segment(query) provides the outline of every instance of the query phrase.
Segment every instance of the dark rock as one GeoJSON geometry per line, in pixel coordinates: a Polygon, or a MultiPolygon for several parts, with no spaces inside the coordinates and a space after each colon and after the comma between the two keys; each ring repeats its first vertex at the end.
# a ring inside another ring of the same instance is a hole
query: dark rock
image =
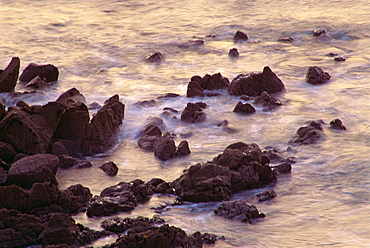
{"type": "Polygon", "coordinates": [[[168,183],[161,179],[157,178],[153,178],[148,182],[146,183],[150,189],[153,193],[166,194],[172,194],[174,193],[174,189],[172,187],[170,183],[168,183]]]}
{"type": "Polygon", "coordinates": [[[326,35],[327,34],[325,30],[321,29],[317,29],[313,31],[313,36],[316,37],[323,35],[326,35]]]}
{"type": "Polygon", "coordinates": [[[176,152],[176,148],[175,143],[171,138],[162,137],[155,143],[154,152],[155,157],[156,157],[162,160],[167,160],[175,156],[176,152]]]}
{"type": "Polygon", "coordinates": [[[40,238],[42,238],[42,245],[59,244],[64,244],[71,245],[76,238],[78,233],[78,228],[75,223],[74,219],[66,214],[61,213],[57,213],[52,215],[50,219],[45,226],[45,230],[40,234],[40,238]]]}
{"type": "Polygon", "coordinates": [[[175,156],[185,156],[190,154],[191,152],[189,148],[189,145],[187,141],[183,140],[184,141],[181,141],[177,148],[177,150],[175,156]]]}
{"type": "Polygon", "coordinates": [[[183,111],[181,115],[181,120],[188,123],[199,123],[205,121],[206,117],[205,113],[203,111],[204,105],[201,103],[191,103],[189,102],[183,111]]]}
{"type": "Polygon", "coordinates": [[[6,113],[5,104],[4,103],[0,101],[0,122],[2,120],[6,113]]]}
{"type": "Polygon", "coordinates": [[[234,35],[233,40],[234,38],[234,42],[245,41],[249,40],[248,39],[248,37],[244,32],[240,31],[237,31],[234,35]]]}
{"type": "Polygon", "coordinates": [[[35,78],[30,81],[30,82],[25,85],[26,88],[41,89],[45,88],[49,86],[47,81],[46,78],[43,78],[43,79],[38,76],[35,77],[35,78]]]}
{"type": "Polygon", "coordinates": [[[238,220],[244,222],[251,222],[252,219],[259,218],[259,212],[255,206],[253,205],[247,205],[245,201],[231,201],[233,202],[226,201],[228,202],[224,202],[213,212],[218,216],[219,216],[230,219],[238,220]]]}
{"type": "Polygon", "coordinates": [[[262,155],[261,158],[261,165],[270,164],[271,161],[268,155],[262,155]]]}
{"type": "Polygon", "coordinates": [[[230,83],[228,79],[227,78],[222,76],[220,73],[218,73],[211,75],[207,74],[202,78],[199,76],[193,76],[190,81],[188,85],[187,93],[187,97],[195,97],[199,96],[201,97],[205,96],[204,90],[209,90],[226,89],[228,88],[230,83]]]}
{"type": "Polygon", "coordinates": [[[270,94],[280,92],[285,90],[285,87],[282,81],[277,77],[275,73],[272,72],[270,68],[265,66],[262,73],[241,74],[236,77],[232,81],[228,90],[231,95],[241,96],[242,95],[255,96],[260,94],[265,91],[270,94]]]}
{"type": "Polygon", "coordinates": [[[320,67],[314,66],[310,67],[309,67],[306,74],[306,82],[310,84],[316,85],[326,83],[331,77],[329,74],[329,73],[323,71],[320,67]]]}
{"type": "Polygon", "coordinates": [[[6,162],[11,163],[16,155],[17,155],[17,153],[14,149],[10,144],[6,143],[0,141],[0,159],[1,159],[6,162]]]}
{"type": "Polygon", "coordinates": [[[230,57],[234,57],[235,58],[239,57],[239,53],[237,49],[235,48],[231,48],[233,49],[230,49],[228,54],[230,57]]]}
{"type": "Polygon", "coordinates": [[[14,91],[17,81],[19,73],[20,63],[20,59],[17,57],[13,57],[11,61],[8,65],[4,70],[0,70],[0,93],[5,92],[14,92],[14,91]]]}
{"type": "Polygon", "coordinates": [[[66,213],[68,212],[64,210],[58,205],[55,204],[47,206],[41,207],[40,207],[29,210],[28,212],[33,215],[36,216],[44,223],[48,222],[53,214],[58,213],[66,213]]]}
{"type": "Polygon", "coordinates": [[[240,100],[235,107],[233,111],[233,112],[243,114],[251,114],[256,112],[255,108],[250,104],[248,103],[243,104],[240,100]]]}
{"type": "Polygon", "coordinates": [[[28,202],[28,209],[34,209],[32,208],[42,207],[54,204],[56,204],[58,200],[59,194],[60,196],[60,191],[57,187],[57,186],[49,182],[45,182],[47,183],[34,183],[30,191],[30,196],[28,202]]]}
{"type": "Polygon", "coordinates": [[[334,60],[340,62],[342,62],[346,60],[344,57],[340,56],[339,57],[335,57],[334,60]]]}
{"type": "Polygon", "coordinates": [[[204,244],[215,244],[216,241],[221,239],[222,240],[226,239],[222,236],[223,237],[220,237],[214,234],[205,233],[201,235],[202,240],[204,244]]]}
{"type": "Polygon", "coordinates": [[[143,101],[139,101],[134,104],[135,106],[146,107],[150,107],[155,106],[157,102],[154,100],[145,100],[143,101]]]}
{"type": "Polygon", "coordinates": [[[84,187],[80,184],[76,184],[69,187],[65,190],[61,191],[57,204],[59,205],[65,210],[69,213],[76,213],[82,209],[83,207],[87,207],[87,206],[90,201],[92,197],[92,195],[89,189],[90,188],[84,187]]]}
{"type": "Polygon", "coordinates": [[[340,119],[336,119],[330,122],[330,127],[333,129],[342,130],[346,130],[346,127],[345,127],[340,119]]]}
{"type": "Polygon", "coordinates": [[[301,127],[297,130],[296,137],[293,141],[293,143],[308,144],[313,144],[318,142],[323,136],[322,127],[320,121],[311,121],[309,125],[301,127]]]}
{"type": "Polygon", "coordinates": [[[187,42],[182,43],[177,46],[180,48],[186,48],[184,49],[193,48],[197,48],[204,45],[204,40],[200,39],[195,39],[197,40],[190,40],[187,42]]]}
{"type": "Polygon", "coordinates": [[[55,176],[59,165],[59,160],[56,156],[49,154],[36,154],[36,155],[25,157],[13,163],[9,171],[8,176],[9,174],[8,184],[15,184],[25,188],[31,188],[34,183],[39,182],[51,182],[57,184],[55,176]]]}
{"type": "Polygon", "coordinates": [[[21,211],[26,211],[28,208],[28,202],[30,195],[30,193],[26,191],[22,188],[16,185],[11,185],[9,186],[0,186],[0,209],[4,208],[9,209],[13,209],[21,211]]]}
{"type": "Polygon", "coordinates": [[[274,167],[279,173],[287,173],[291,172],[292,167],[290,163],[286,162],[285,162],[283,163],[282,163],[274,167]]]}
{"type": "Polygon", "coordinates": [[[170,98],[180,97],[179,96],[181,95],[174,93],[167,93],[163,95],[157,97],[157,99],[170,98]]]}
{"type": "Polygon", "coordinates": [[[203,97],[205,96],[203,88],[200,86],[199,82],[194,81],[190,81],[187,88],[187,97],[203,97]]]}
{"type": "Polygon", "coordinates": [[[281,42],[285,42],[290,43],[294,41],[295,40],[291,37],[286,37],[288,38],[279,38],[278,41],[281,42]]]}
{"type": "Polygon", "coordinates": [[[118,167],[117,166],[114,162],[110,161],[110,162],[105,163],[98,168],[100,168],[106,173],[110,176],[114,176],[116,175],[118,171],[118,167]]]}
{"type": "Polygon", "coordinates": [[[176,194],[186,201],[197,202],[220,201],[229,199],[231,190],[230,180],[231,176],[229,167],[214,164],[212,163],[206,163],[202,165],[198,164],[190,167],[188,171],[173,182],[176,194]]]}
{"type": "Polygon", "coordinates": [[[133,219],[129,218],[124,218],[116,216],[114,217],[112,217],[105,220],[101,223],[101,227],[106,230],[109,231],[116,233],[122,233],[129,229],[132,225],[133,219]]]}
{"type": "Polygon", "coordinates": [[[0,185],[5,185],[8,179],[8,174],[6,170],[5,171],[3,167],[0,167],[0,185]]]}
{"type": "Polygon", "coordinates": [[[80,102],[85,103],[86,101],[85,97],[75,88],[72,88],[63,93],[57,98],[56,102],[59,102],[64,104],[65,105],[69,105],[69,103],[80,102]]]}
{"type": "Polygon", "coordinates": [[[40,219],[35,216],[21,213],[15,210],[10,210],[2,209],[0,212],[0,247],[22,247],[35,244],[38,240],[38,238],[43,229],[43,227],[40,219]]]}
{"type": "Polygon", "coordinates": [[[57,67],[53,65],[49,64],[45,65],[39,65],[32,63],[25,68],[19,78],[19,81],[28,83],[29,82],[33,79],[38,76],[42,79],[44,79],[45,78],[47,82],[50,82],[57,81],[59,76],[59,71],[57,67]]]}
{"type": "MultiPolygon", "coordinates": [[[[79,151],[76,145],[73,141],[64,139],[56,139],[52,144],[51,146],[50,153],[59,157],[63,157],[64,156],[69,157],[73,155],[78,155],[79,151]]],[[[60,168],[72,168],[67,166],[75,166],[78,160],[72,161],[74,160],[65,159],[67,160],[63,160],[67,163],[61,165],[62,167],[60,168]]]]}
{"type": "Polygon", "coordinates": [[[256,195],[256,196],[259,202],[260,201],[266,201],[271,199],[277,196],[276,192],[274,190],[270,189],[271,190],[267,190],[260,193],[256,195]]]}
{"type": "Polygon", "coordinates": [[[162,60],[163,60],[164,57],[163,56],[160,52],[156,52],[152,54],[148,56],[147,56],[145,60],[148,62],[158,62],[162,60]]]}
{"type": "Polygon", "coordinates": [[[81,246],[85,246],[95,241],[95,240],[103,238],[107,236],[113,235],[114,233],[105,230],[99,231],[94,230],[84,226],[81,224],[77,224],[78,230],[79,230],[76,238],[74,243],[76,243],[81,246]]]}
{"type": "Polygon", "coordinates": [[[282,103],[276,99],[276,98],[270,95],[265,91],[263,92],[262,92],[260,96],[259,96],[255,99],[254,104],[261,105],[264,109],[264,111],[268,111],[273,109],[277,107],[282,105],[282,103]]]}

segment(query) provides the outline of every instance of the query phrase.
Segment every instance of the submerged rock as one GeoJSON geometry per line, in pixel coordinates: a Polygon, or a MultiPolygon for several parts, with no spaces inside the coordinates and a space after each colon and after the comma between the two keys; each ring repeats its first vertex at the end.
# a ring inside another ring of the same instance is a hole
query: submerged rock
{"type": "Polygon", "coordinates": [[[200,102],[196,103],[192,103],[190,101],[182,112],[181,116],[181,120],[188,123],[199,123],[205,121],[206,117],[206,115],[203,111],[204,108],[206,108],[206,104],[200,102]]]}
{"type": "Polygon", "coordinates": [[[17,57],[13,57],[11,61],[8,65],[4,70],[0,70],[0,93],[5,92],[14,92],[15,87],[18,79],[20,64],[20,59],[17,57]]]}
{"type": "Polygon", "coordinates": [[[322,84],[326,83],[331,77],[329,74],[329,73],[323,71],[320,67],[314,66],[310,67],[309,67],[306,74],[306,81],[307,83],[315,85],[322,84]]]}
{"type": "Polygon", "coordinates": [[[340,119],[336,119],[330,122],[330,127],[333,129],[342,130],[346,130],[346,127],[345,127],[340,119]]]}
{"type": "Polygon", "coordinates": [[[247,33],[246,35],[244,32],[238,30],[234,35],[233,40],[234,38],[234,42],[247,41],[248,39],[247,33]]]}
{"type": "Polygon", "coordinates": [[[265,91],[263,92],[262,92],[260,96],[259,96],[255,99],[254,104],[260,105],[262,106],[264,111],[269,111],[277,107],[282,105],[283,104],[274,97],[270,95],[265,91]]]}
{"type": "Polygon", "coordinates": [[[260,94],[265,91],[270,94],[280,92],[286,89],[283,83],[270,68],[265,66],[262,73],[241,74],[236,77],[232,81],[228,90],[231,95],[241,96],[242,95],[255,96],[260,94]]]}
{"type": "Polygon", "coordinates": [[[150,55],[146,57],[145,61],[150,62],[158,62],[162,60],[163,60],[164,56],[159,52],[154,52],[156,53],[150,54],[150,55]]]}
{"type": "Polygon", "coordinates": [[[251,114],[256,112],[255,108],[250,104],[248,103],[243,104],[240,100],[235,107],[233,111],[233,112],[243,114],[251,114]]]}

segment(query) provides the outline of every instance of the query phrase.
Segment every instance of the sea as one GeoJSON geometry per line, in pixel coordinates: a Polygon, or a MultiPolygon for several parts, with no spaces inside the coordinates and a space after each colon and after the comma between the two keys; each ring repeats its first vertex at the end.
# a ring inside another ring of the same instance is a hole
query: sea
{"type": "MultiPolygon", "coordinates": [[[[225,238],[208,247],[222,248],[249,247],[370,247],[370,2],[366,0],[232,0],[226,1],[204,0],[79,0],[0,0],[0,68],[5,69],[13,56],[21,59],[20,74],[29,63],[56,65],[60,71],[59,80],[43,90],[27,94],[0,93],[0,99],[9,107],[21,100],[34,105],[42,105],[57,99],[60,94],[74,87],[85,96],[87,105],[94,103],[103,105],[105,100],[117,93],[125,106],[125,116],[113,146],[104,153],[83,158],[92,162],[91,168],[58,170],[57,179],[61,190],[80,183],[96,195],[105,188],[123,181],[128,182],[137,179],[148,181],[153,178],[161,178],[167,181],[175,180],[192,164],[209,162],[233,142],[257,143],[262,150],[275,149],[286,157],[295,157],[291,173],[280,175],[276,183],[256,189],[243,191],[233,195],[230,200],[245,200],[267,216],[250,223],[242,223],[215,216],[214,211],[222,202],[186,203],[178,206],[170,205],[176,197],[156,194],[129,213],[119,213],[121,217],[152,216],[157,213],[152,209],[167,205],[159,215],[169,224],[184,229],[189,235],[195,232],[212,233],[225,238]],[[256,114],[240,115],[232,111],[240,100],[238,96],[231,96],[224,90],[217,90],[218,96],[186,98],[187,86],[192,76],[220,73],[231,81],[238,75],[262,71],[266,65],[284,82],[287,91],[274,95],[284,104],[270,112],[256,105],[256,114]],[[158,117],[163,119],[162,129],[176,135],[175,144],[187,138],[191,152],[188,156],[162,161],[138,147],[139,130],[151,120],[158,117]],[[324,137],[314,145],[294,145],[290,143],[299,127],[307,125],[312,120],[323,120],[324,137]],[[205,122],[194,124],[182,122],[180,116],[187,102],[201,102],[207,103],[205,122]],[[321,85],[307,85],[305,78],[309,66],[318,66],[331,75],[329,82],[321,85]],[[115,177],[107,176],[98,166],[112,160],[120,169],[115,177]],[[273,189],[278,195],[269,201],[257,202],[255,195],[267,189],[273,189]],[[234,43],[233,36],[238,30],[246,33],[249,38],[246,42],[234,43]],[[331,130],[329,123],[335,119],[341,119],[347,130],[331,130]],[[150,63],[144,59],[155,52],[163,54],[163,61],[150,63]],[[231,58],[228,54],[231,48],[239,49],[239,58],[231,58]],[[169,116],[162,113],[165,106],[179,111],[169,116]],[[326,35],[315,37],[312,32],[325,29],[326,35]],[[167,93],[180,94],[175,98],[160,98],[167,93]],[[293,42],[279,42],[278,39],[292,37],[293,42]],[[228,128],[217,126],[224,120],[228,120],[228,128]],[[345,61],[334,61],[335,56],[345,57],[345,61]],[[196,40],[205,41],[200,45],[196,40]]],[[[100,223],[108,217],[88,218],[84,212],[73,216],[76,222],[101,231],[100,223]]],[[[114,242],[117,236],[97,240],[91,245],[98,247],[114,242]]],[[[17,93],[31,91],[20,82],[16,88],[17,93]]],[[[97,110],[91,109],[91,117],[97,110]]]]}

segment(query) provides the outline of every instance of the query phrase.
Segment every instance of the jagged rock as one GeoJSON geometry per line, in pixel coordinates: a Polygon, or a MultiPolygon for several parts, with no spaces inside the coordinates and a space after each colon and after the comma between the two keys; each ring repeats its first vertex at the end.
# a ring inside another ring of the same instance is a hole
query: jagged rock
{"type": "Polygon", "coordinates": [[[34,183],[30,191],[30,196],[28,202],[28,209],[32,209],[34,208],[48,206],[57,203],[59,195],[60,195],[60,191],[57,187],[57,186],[49,182],[45,182],[47,183],[34,183]]]}
{"type": "Polygon", "coordinates": [[[156,52],[152,54],[145,58],[147,59],[144,59],[148,62],[158,62],[162,60],[163,60],[164,57],[163,56],[160,52],[156,52]]]}
{"type": "Polygon", "coordinates": [[[59,160],[56,156],[49,154],[35,154],[37,155],[29,156],[25,157],[13,163],[8,173],[8,184],[15,184],[25,188],[31,188],[34,183],[39,182],[51,182],[57,184],[55,176],[59,165],[59,160]]]}
{"type": "Polygon", "coordinates": [[[308,144],[312,144],[316,143],[323,137],[323,133],[322,131],[323,129],[321,125],[323,123],[320,121],[311,121],[309,125],[308,126],[304,126],[299,128],[296,133],[296,137],[293,141],[293,143],[308,144]]]}
{"type": "Polygon", "coordinates": [[[234,38],[234,42],[244,41],[248,40],[248,37],[246,33],[245,35],[245,33],[241,31],[237,31],[234,35],[233,40],[234,38]]]}
{"type": "Polygon", "coordinates": [[[207,107],[206,106],[206,105],[200,102],[198,103],[193,103],[189,102],[183,111],[181,115],[181,120],[188,123],[199,123],[205,121],[206,117],[205,113],[203,112],[203,108],[207,107]]]}
{"type": "Polygon", "coordinates": [[[255,99],[254,104],[261,105],[264,109],[262,110],[267,111],[268,111],[273,109],[277,107],[282,105],[283,104],[274,97],[270,95],[265,91],[263,92],[262,92],[260,96],[259,96],[255,99]]]}
{"type": "Polygon", "coordinates": [[[224,202],[213,212],[218,216],[219,216],[230,219],[237,220],[244,222],[251,222],[251,220],[257,218],[261,217],[260,213],[254,205],[249,205],[244,201],[226,201],[228,202],[224,202]]]}
{"type": "Polygon", "coordinates": [[[118,167],[117,166],[114,162],[110,161],[110,162],[105,163],[99,167],[101,169],[107,174],[110,176],[114,176],[116,175],[118,171],[118,167]]]}
{"type": "Polygon", "coordinates": [[[198,81],[195,81],[193,80],[194,76],[191,81],[189,83],[187,89],[187,97],[203,97],[205,96],[203,88],[200,85],[198,81]]]}
{"type": "Polygon", "coordinates": [[[255,96],[260,94],[265,91],[270,94],[280,92],[285,90],[285,87],[283,83],[270,68],[265,66],[262,73],[241,74],[236,77],[232,81],[228,90],[231,95],[241,96],[242,95],[255,96]]]}
{"type": "Polygon", "coordinates": [[[330,127],[333,129],[342,130],[346,130],[346,127],[345,127],[340,119],[336,119],[330,122],[330,127]]]}
{"type": "Polygon", "coordinates": [[[186,140],[182,140],[184,141],[181,141],[177,148],[177,150],[175,156],[185,156],[190,154],[191,152],[189,148],[189,145],[187,141],[186,140]]]}
{"type": "Polygon", "coordinates": [[[175,156],[176,152],[176,148],[175,143],[171,138],[162,137],[155,143],[154,152],[155,157],[156,157],[162,160],[167,160],[175,156]]]}
{"type": "Polygon", "coordinates": [[[138,146],[143,149],[149,151],[154,151],[155,145],[162,135],[162,132],[155,122],[150,122],[143,127],[140,132],[140,137],[138,141],[138,146]]]}
{"type": "Polygon", "coordinates": [[[279,38],[278,41],[281,42],[285,42],[290,43],[294,41],[295,40],[291,37],[286,37],[288,38],[279,38]]]}
{"type": "Polygon", "coordinates": [[[248,103],[243,104],[240,100],[235,107],[233,111],[233,112],[243,114],[251,114],[256,112],[255,108],[250,104],[248,103]]]}
{"type": "Polygon", "coordinates": [[[62,244],[71,245],[76,238],[78,233],[78,228],[76,224],[74,219],[66,214],[60,213],[53,214],[50,219],[45,226],[44,231],[39,235],[42,240],[42,244],[45,245],[58,244],[62,244]]]}
{"type": "Polygon", "coordinates": [[[235,48],[231,48],[233,49],[230,49],[228,54],[230,57],[234,57],[235,58],[239,57],[239,53],[237,49],[235,48]]]}
{"type": "Polygon", "coordinates": [[[107,236],[113,235],[114,233],[105,230],[99,231],[94,230],[84,226],[81,224],[77,224],[78,229],[78,233],[74,243],[76,243],[81,246],[85,246],[90,244],[95,240],[103,238],[107,236]]]}
{"type": "Polygon", "coordinates": [[[323,71],[320,67],[314,66],[310,67],[309,67],[306,74],[306,82],[310,84],[315,85],[326,83],[331,77],[329,73],[323,71]]]}
{"type": "Polygon", "coordinates": [[[43,78],[43,79],[38,76],[35,77],[35,78],[30,81],[30,82],[25,85],[26,88],[41,89],[49,86],[47,81],[46,78],[43,78]]]}
{"type": "Polygon", "coordinates": [[[219,73],[218,73],[211,75],[207,74],[202,78],[199,76],[193,76],[188,84],[187,97],[205,96],[204,90],[209,90],[226,89],[228,88],[230,84],[229,80],[225,77],[224,77],[219,73]]]}
{"type": "Polygon", "coordinates": [[[28,83],[29,82],[37,76],[38,76],[42,79],[44,79],[45,78],[47,82],[50,82],[57,81],[59,76],[59,71],[57,67],[53,65],[49,64],[45,65],[39,65],[32,63],[25,68],[19,78],[19,81],[28,83]]]}
{"type": "Polygon", "coordinates": [[[274,167],[279,173],[287,173],[291,172],[292,167],[290,163],[286,162],[285,162],[283,163],[282,163],[274,167]]]}
{"type": "Polygon", "coordinates": [[[86,103],[86,100],[84,96],[75,88],[72,88],[63,93],[57,98],[56,102],[59,102],[65,104],[63,105],[68,105],[69,103],[78,102],[86,103]]]}
{"type": "Polygon", "coordinates": [[[30,193],[22,188],[16,185],[12,185],[8,186],[0,186],[0,209],[4,208],[9,209],[13,209],[21,211],[26,211],[28,208],[28,202],[30,195],[30,193]]]}
{"type": "Polygon", "coordinates": [[[231,178],[230,170],[228,167],[214,164],[215,163],[206,163],[202,165],[199,164],[191,166],[188,171],[173,182],[173,186],[175,189],[176,195],[179,195],[184,201],[198,202],[217,201],[228,200],[230,196],[231,192],[230,178],[231,178]]]}
{"type": "Polygon", "coordinates": [[[92,197],[92,195],[89,188],[85,187],[80,184],[76,184],[69,187],[65,190],[61,191],[57,204],[70,213],[76,213],[82,209],[83,207],[87,207],[87,206],[90,201],[92,197]]]}
{"type": "Polygon", "coordinates": [[[5,92],[14,92],[14,91],[17,81],[19,73],[20,63],[20,59],[17,57],[13,57],[11,61],[8,65],[4,70],[0,70],[0,93],[5,92]]]}
{"type": "Polygon", "coordinates": [[[260,193],[256,195],[256,196],[259,202],[260,201],[266,201],[271,199],[277,196],[276,192],[274,190],[270,189],[271,190],[267,190],[260,193]]]}

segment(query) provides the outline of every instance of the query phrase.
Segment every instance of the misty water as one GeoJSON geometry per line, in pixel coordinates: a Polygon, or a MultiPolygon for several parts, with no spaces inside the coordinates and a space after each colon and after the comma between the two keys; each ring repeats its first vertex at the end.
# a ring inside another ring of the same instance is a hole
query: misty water
{"type": "MultiPolygon", "coordinates": [[[[20,100],[33,104],[45,104],[56,99],[60,94],[75,86],[85,97],[88,104],[96,102],[102,105],[106,99],[117,93],[125,106],[125,117],[114,146],[105,153],[87,158],[94,167],[82,169],[59,170],[57,176],[60,190],[78,183],[89,188],[95,196],[105,188],[123,181],[129,182],[135,179],[149,180],[155,177],[170,181],[179,177],[188,166],[212,160],[233,142],[257,143],[263,151],[267,147],[278,149],[287,157],[296,157],[291,173],[279,176],[277,183],[263,188],[243,191],[232,196],[231,200],[245,200],[254,205],[267,216],[252,224],[235,222],[215,216],[213,212],[220,203],[186,203],[180,206],[170,206],[160,215],[167,223],[181,228],[189,234],[199,231],[224,236],[226,240],[217,242],[213,247],[370,247],[370,17],[370,5],[368,1],[332,0],[324,1],[310,0],[294,1],[290,0],[218,1],[207,0],[193,1],[154,0],[124,1],[68,1],[56,0],[24,1],[0,0],[0,68],[5,68],[13,56],[21,58],[21,72],[29,63],[52,64],[58,67],[60,72],[59,80],[49,88],[36,93],[11,97],[5,93],[0,94],[0,98],[8,107],[20,100]],[[232,112],[240,98],[221,90],[216,97],[186,98],[186,88],[192,76],[219,73],[231,80],[238,75],[253,72],[261,72],[264,66],[269,66],[284,83],[287,91],[276,95],[284,104],[275,110],[267,112],[258,107],[256,114],[243,116],[232,112]],[[181,141],[180,134],[193,133],[187,139],[191,152],[189,156],[162,161],[154,157],[153,153],[144,151],[137,145],[139,129],[152,117],[163,117],[165,130],[177,134],[176,145],[181,141]],[[290,146],[289,142],[299,127],[306,125],[309,120],[324,120],[324,139],[313,145],[290,146]],[[187,102],[206,102],[206,121],[198,124],[181,123],[180,115],[187,102]],[[331,80],[326,84],[315,86],[305,83],[305,74],[309,66],[318,66],[331,75],[331,80]],[[111,160],[120,168],[116,177],[108,177],[98,166],[111,160]],[[257,202],[254,195],[267,189],[273,189],[278,197],[266,202],[257,202]],[[158,63],[147,63],[144,58],[155,51],[160,51],[165,59],[158,63]],[[341,119],[348,130],[336,131],[329,128],[329,122],[337,118],[341,119]],[[234,43],[233,36],[238,29],[249,36],[248,42],[234,43]],[[179,111],[175,118],[166,118],[161,115],[165,106],[179,111]],[[237,48],[240,54],[238,59],[229,58],[228,53],[230,48],[237,48]],[[327,37],[313,37],[314,29],[325,29],[327,37]],[[225,119],[234,132],[229,132],[217,125],[225,119]],[[168,92],[179,94],[177,98],[156,99],[168,92]],[[143,107],[134,103],[155,99],[155,104],[143,107]],[[205,40],[202,46],[187,46],[197,39],[205,40]],[[334,61],[329,52],[345,58],[343,62],[334,61]],[[292,36],[294,42],[286,43],[276,40],[292,36]]],[[[156,213],[151,209],[173,201],[173,196],[154,195],[146,204],[141,204],[131,212],[118,214],[123,217],[140,215],[151,217],[156,213]]],[[[101,231],[100,223],[108,217],[88,218],[84,212],[74,216],[75,221],[101,231]]],[[[116,236],[94,242],[94,248],[114,241],[116,236]]],[[[18,84],[16,91],[25,91],[24,85],[18,84]]]]}

